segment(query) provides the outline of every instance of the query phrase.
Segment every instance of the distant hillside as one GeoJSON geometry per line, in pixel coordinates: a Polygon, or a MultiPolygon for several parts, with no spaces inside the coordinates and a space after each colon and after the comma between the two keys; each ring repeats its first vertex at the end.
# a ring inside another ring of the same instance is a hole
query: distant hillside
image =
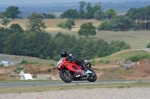
{"type": "MultiPolygon", "coordinates": [[[[76,2],[68,2],[54,3],[44,4],[32,5],[34,4],[26,5],[18,5],[18,6],[20,9],[23,15],[24,14],[31,14],[32,12],[47,13],[61,13],[69,9],[77,9],[79,8],[79,4],[77,0],[76,2]]],[[[109,0],[107,0],[107,4],[106,2],[102,2],[102,6],[104,10],[105,11],[110,8],[116,9],[115,10],[119,13],[123,13],[127,12],[130,8],[134,7],[139,8],[137,7],[142,7],[150,5],[150,1],[132,1],[132,2],[129,0],[125,0],[128,2],[118,2],[118,0],[116,0],[112,2],[109,2],[109,0]],[[115,3],[114,3],[115,1],[117,2],[115,3]]],[[[0,12],[1,12],[5,11],[8,6],[11,6],[9,5],[0,5],[0,12]]],[[[91,1],[91,2],[93,5],[99,1],[94,0],[96,1],[91,1]]]]}

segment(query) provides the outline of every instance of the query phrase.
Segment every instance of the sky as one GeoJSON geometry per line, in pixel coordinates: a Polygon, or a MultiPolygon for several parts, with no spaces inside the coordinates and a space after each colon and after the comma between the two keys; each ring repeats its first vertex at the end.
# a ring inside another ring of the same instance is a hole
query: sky
{"type": "MultiPolygon", "coordinates": [[[[90,2],[95,1],[102,2],[106,1],[105,2],[109,1],[107,2],[114,2],[123,1],[121,0],[0,0],[0,4],[11,5],[27,4],[43,4],[57,2],[69,2],[73,1],[80,2],[81,1],[90,2]]],[[[148,0],[122,0],[125,1],[150,1],[148,0]]]]}

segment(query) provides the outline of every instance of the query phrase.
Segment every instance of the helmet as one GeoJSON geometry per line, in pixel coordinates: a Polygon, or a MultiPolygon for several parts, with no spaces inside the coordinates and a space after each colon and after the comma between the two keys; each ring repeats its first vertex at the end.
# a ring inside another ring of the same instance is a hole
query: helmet
{"type": "Polygon", "coordinates": [[[61,57],[67,57],[68,56],[68,52],[64,50],[61,52],[61,57]]]}

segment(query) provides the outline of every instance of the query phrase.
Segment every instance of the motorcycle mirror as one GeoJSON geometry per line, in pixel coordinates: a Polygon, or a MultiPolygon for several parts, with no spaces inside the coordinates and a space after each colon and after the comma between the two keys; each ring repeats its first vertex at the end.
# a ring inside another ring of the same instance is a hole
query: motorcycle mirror
{"type": "Polygon", "coordinates": [[[87,62],[89,61],[85,60],[83,61],[87,62]]]}
{"type": "Polygon", "coordinates": [[[69,54],[69,56],[72,56],[72,54],[69,54]]]}

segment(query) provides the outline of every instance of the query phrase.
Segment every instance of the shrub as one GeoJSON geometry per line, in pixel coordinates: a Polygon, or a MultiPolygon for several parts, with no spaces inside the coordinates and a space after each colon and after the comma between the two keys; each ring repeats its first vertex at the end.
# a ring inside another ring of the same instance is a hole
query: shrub
{"type": "Polygon", "coordinates": [[[140,29],[140,25],[138,24],[131,24],[131,30],[139,30],[140,29]]]}
{"type": "Polygon", "coordinates": [[[50,60],[50,57],[48,56],[45,58],[48,60],[50,60]]]}
{"type": "Polygon", "coordinates": [[[28,61],[24,60],[22,60],[21,64],[28,64],[28,61]]]}
{"type": "Polygon", "coordinates": [[[25,68],[22,66],[18,66],[14,71],[14,72],[19,73],[21,73],[19,72],[25,68]]]}
{"type": "Polygon", "coordinates": [[[95,65],[95,60],[92,60],[91,64],[94,65],[95,65]]]}
{"type": "Polygon", "coordinates": [[[0,67],[3,67],[3,64],[0,64],[0,67]]]}
{"type": "Polygon", "coordinates": [[[104,63],[104,60],[102,59],[98,62],[100,63],[104,63]]]}
{"type": "Polygon", "coordinates": [[[133,56],[129,58],[132,62],[136,62],[144,58],[150,58],[150,55],[135,55],[137,56],[133,56]]]}
{"type": "Polygon", "coordinates": [[[147,46],[147,48],[150,48],[150,42],[147,46]]]}
{"type": "Polygon", "coordinates": [[[103,63],[108,64],[111,62],[109,60],[104,60],[106,61],[103,63]]]}
{"type": "Polygon", "coordinates": [[[55,64],[53,63],[51,63],[50,66],[55,66],[55,64]]]}

